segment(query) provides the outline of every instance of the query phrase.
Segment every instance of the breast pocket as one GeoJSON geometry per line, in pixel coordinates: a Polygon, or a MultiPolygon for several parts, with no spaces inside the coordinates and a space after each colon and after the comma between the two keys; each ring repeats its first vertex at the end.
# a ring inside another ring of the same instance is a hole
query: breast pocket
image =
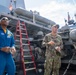
{"type": "Polygon", "coordinates": [[[11,36],[7,36],[7,44],[10,45],[11,43],[11,36]]]}
{"type": "Polygon", "coordinates": [[[7,40],[10,41],[11,40],[11,36],[7,36],[7,40]]]}
{"type": "Polygon", "coordinates": [[[60,43],[61,43],[59,38],[57,38],[56,41],[56,45],[58,45],[59,47],[60,43]]]}
{"type": "Polygon", "coordinates": [[[4,46],[5,45],[4,38],[6,38],[2,35],[0,35],[0,46],[4,46]]]}

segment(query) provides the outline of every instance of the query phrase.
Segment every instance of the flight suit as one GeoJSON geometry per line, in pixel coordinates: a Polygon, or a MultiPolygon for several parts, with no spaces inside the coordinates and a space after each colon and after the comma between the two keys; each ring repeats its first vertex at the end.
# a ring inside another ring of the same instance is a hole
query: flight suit
{"type": "Polygon", "coordinates": [[[15,75],[15,71],[16,69],[14,61],[11,53],[10,52],[8,53],[1,51],[1,48],[6,47],[14,47],[15,45],[15,43],[13,35],[7,28],[6,33],[4,31],[0,25],[0,75],[3,75],[5,69],[7,71],[8,75],[15,75]]]}

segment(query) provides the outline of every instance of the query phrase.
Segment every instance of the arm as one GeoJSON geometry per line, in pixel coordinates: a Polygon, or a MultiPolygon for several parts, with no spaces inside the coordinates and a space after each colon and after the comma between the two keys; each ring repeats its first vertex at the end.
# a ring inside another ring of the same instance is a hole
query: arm
{"type": "Polygon", "coordinates": [[[13,34],[12,33],[11,42],[11,52],[13,56],[16,52],[15,46],[15,42],[13,34]]]}
{"type": "Polygon", "coordinates": [[[61,52],[61,51],[63,47],[63,42],[61,36],[59,36],[59,42],[57,43],[58,45],[54,48],[58,51],[61,52]],[[59,43],[60,43],[60,44],[59,45],[59,43]]]}
{"type": "Polygon", "coordinates": [[[50,40],[47,38],[51,38],[51,36],[45,36],[42,43],[43,46],[51,46],[55,45],[55,42],[52,40],[48,41],[50,40]]]}
{"type": "Polygon", "coordinates": [[[10,47],[15,47],[15,42],[13,34],[12,33],[11,39],[11,43],[10,47]]]}
{"type": "Polygon", "coordinates": [[[62,50],[63,46],[63,42],[61,36],[60,37],[60,47],[62,50]]]}
{"type": "Polygon", "coordinates": [[[46,35],[43,39],[42,44],[43,47],[46,47],[48,44],[48,39],[46,35]]]}
{"type": "Polygon", "coordinates": [[[2,47],[4,48],[0,48],[1,51],[8,53],[10,52],[10,47],[2,47]]]}

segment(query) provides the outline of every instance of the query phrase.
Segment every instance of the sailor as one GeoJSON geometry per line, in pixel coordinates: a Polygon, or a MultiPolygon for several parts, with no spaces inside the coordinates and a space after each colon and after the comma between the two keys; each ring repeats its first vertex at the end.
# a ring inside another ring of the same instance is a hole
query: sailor
{"type": "Polygon", "coordinates": [[[44,66],[45,72],[44,70],[44,75],[51,75],[49,74],[54,75],[59,75],[59,69],[61,65],[61,49],[63,48],[63,44],[61,36],[57,34],[57,29],[58,31],[59,26],[60,25],[56,24],[52,26],[52,32],[45,35],[45,36],[42,43],[44,47],[45,45],[46,47],[46,52],[45,57],[46,55],[46,60],[44,66]]]}
{"type": "Polygon", "coordinates": [[[9,23],[9,21],[7,17],[2,17],[0,23],[0,75],[3,75],[5,69],[8,74],[9,75],[15,75],[15,70],[16,70],[14,61],[12,55],[14,55],[16,53],[15,44],[14,37],[12,33],[7,29],[7,27],[9,23]]]}

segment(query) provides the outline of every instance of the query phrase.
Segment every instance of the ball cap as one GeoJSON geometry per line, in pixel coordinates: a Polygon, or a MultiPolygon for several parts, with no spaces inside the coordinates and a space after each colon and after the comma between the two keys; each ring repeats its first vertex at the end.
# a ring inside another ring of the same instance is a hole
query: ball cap
{"type": "Polygon", "coordinates": [[[55,27],[59,28],[59,24],[56,24],[51,27],[55,27]]]}

